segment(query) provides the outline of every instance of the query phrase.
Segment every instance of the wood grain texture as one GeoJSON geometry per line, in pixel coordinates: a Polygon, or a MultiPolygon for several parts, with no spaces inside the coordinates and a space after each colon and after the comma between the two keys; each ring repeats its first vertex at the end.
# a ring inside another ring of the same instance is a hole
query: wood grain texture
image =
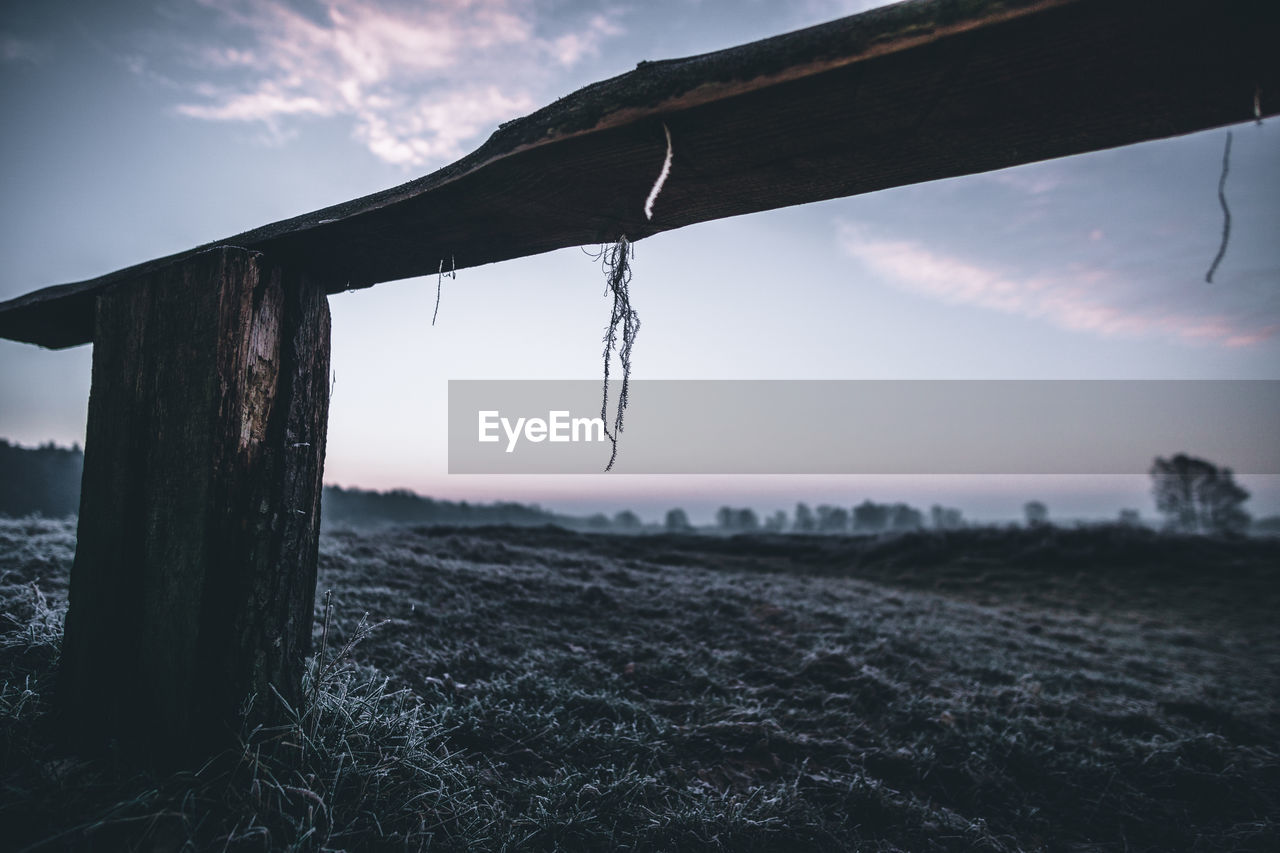
{"type": "Polygon", "coordinates": [[[225,742],[242,699],[257,692],[258,714],[279,710],[268,684],[296,703],[312,627],[329,383],[329,312],[323,288],[248,251],[219,248],[102,292],[98,306],[79,528],[59,685],[59,704],[76,739],[89,746],[115,738],[163,760],[205,755],[225,742]]]}
{"type": "MultiPolygon", "coordinates": [[[[264,251],[296,267],[325,274],[330,292],[455,268],[459,269],[571,246],[647,236],[693,223],[1097,150],[1249,120],[1260,88],[1264,117],[1280,111],[1280,4],[1272,0],[915,0],[701,57],[651,63],[578,92],[501,128],[478,151],[430,175],[383,192],[239,234],[220,242],[264,251]],[[674,164],[651,221],[643,216],[644,201],[665,159],[664,122],[674,139],[674,164]]],[[[0,336],[57,348],[91,341],[93,295],[111,283],[134,279],[190,253],[182,253],[83,282],[49,288],[0,304],[0,336]]]]}

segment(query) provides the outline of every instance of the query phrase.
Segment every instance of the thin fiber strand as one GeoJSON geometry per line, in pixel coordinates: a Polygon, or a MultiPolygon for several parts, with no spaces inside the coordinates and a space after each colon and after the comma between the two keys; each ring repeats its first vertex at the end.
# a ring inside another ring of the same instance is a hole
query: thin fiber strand
{"type": "Polygon", "coordinates": [[[1218,195],[1223,214],[1223,231],[1219,249],[1205,277],[1206,282],[1213,283],[1213,277],[1226,252],[1230,237],[1231,223],[1231,214],[1225,194],[1225,186],[1229,171],[1229,165],[1232,140],[1232,133],[1228,131],[1224,150],[1221,174],[1218,187],[1218,195]]]}
{"type": "Polygon", "coordinates": [[[663,129],[666,137],[667,149],[663,165],[659,174],[645,201],[644,210],[647,220],[653,220],[653,206],[669,175],[673,159],[673,148],[671,135],[668,127],[664,122],[663,129]]]}
{"type": "MultiPolygon", "coordinates": [[[[432,326],[436,324],[441,299],[442,283],[444,275],[443,268],[443,259],[441,259],[439,264],[437,286],[437,296],[433,313],[432,326]]],[[[451,258],[451,265],[450,278],[456,280],[456,259],[451,258]]]]}

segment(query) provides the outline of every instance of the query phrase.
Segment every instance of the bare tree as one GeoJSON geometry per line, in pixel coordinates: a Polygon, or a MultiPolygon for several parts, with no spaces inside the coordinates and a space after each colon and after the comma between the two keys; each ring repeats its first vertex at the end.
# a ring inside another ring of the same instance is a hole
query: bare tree
{"type": "Polygon", "coordinates": [[[896,503],[889,508],[889,529],[896,531],[910,531],[919,530],[924,527],[924,516],[920,511],[904,503],[896,503]]]}
{"type": "Polygon", "coordinates": [[[620,530],[634,531],[642,528],[643,524],[640,518],[633,511],[627,510],[622,510],[615,515],[613,521],[614,527],[620,530]]]}
{"type": "Polygon", "coordinates": [[[1119,514],[1118,521],[1121,526],[1128,527],[1142,527],[1142,521],[1140,512],[1136,509],[1122,509],[1119,514]]]}
{"type": "Polygon", "coordinates": [[[850,517],[848,510],[842,507],[826,505],[819,505],[817,509],[817,528],[819,532],[840,534],[848,532],[850,517]]]}
{"type": "Polygon", "coordinates": [[[854,533],[877,533],[884,530],[889,523],[890,507],[883,504],[879,504],[867,500],[853,508],[854,533]]]}
{"type": "Polygon", "coordinates": [[[816,523],[813,512],[807,504],[802,502],[797,504],[794,517],[793,530],[796,532],[814,532],[816,523]]]}
{"type": "Polygon", "coordinates": [[[931,507],[930,514],[933,527],[938,530],[951,530],[960,529],[966,526],[960,509],[950,508],[935,504],[931,507]]]}
{"type": "Polygon", "coordinates": [[[759,518],[751,508],[734,508],[727,506],[723,506],[716,513],[717,525],[723,531],[742,531],[747,532],[759,530],[760,525],[759,518]]]}
{"type": "Polygon", "coordinates": [[[1242,508],[1250,494],[1235,482],[1231,468],[1220,468],[1209,461],[1178,453],[1170,459],[1156,457],[1150,470],[1153,492],[1158,511],[1165,516],[1167,529],[1190,533],[1241,533],[1248,529],[1251,516],[1242,508]]]}
{"type": "Polygon", "coordinates": [[[669,532],[687,532],[693,529],[689,521],[686,512],[680,508],[675,508],[668,511],[665,518],[665,529],[669,532]]]}

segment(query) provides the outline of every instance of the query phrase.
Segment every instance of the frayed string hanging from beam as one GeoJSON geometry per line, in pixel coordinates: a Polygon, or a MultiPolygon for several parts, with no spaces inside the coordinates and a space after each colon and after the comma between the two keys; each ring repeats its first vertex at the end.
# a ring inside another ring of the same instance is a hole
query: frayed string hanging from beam
{"type": "MultiPolygon", "coordinates": [[[[600,261],[606,274],[606,297],[612,296],[611,316],[604,339],[603,361],[604,369],[601,415],[606,436],[611,441],[611,454],[605,471],[611,470],[617,458],[619,436],[623,430],[625,413],[629,400],[629,382],[631,370],[631,352],[640,327],[640,319],[630,302],[631,261],[635,255],[633,245],[624,234],[613,244],[602,247],[593,257],[600,261]],[[609,415],[609,382],[612,358],[615,352],[622,369],[623,376],[613,419],[609,415]]],[[[666,144],[666,152],[660,171],[645,200],[643,209],[647,220],[652,220],[654,205],[670,174],[673,160],[673,143],[669,128],[664,121],[663,128],[666,144]]]]}
{"type": "Polygon", "coordinates": [[[1207,272],[1205,278],[1206,283],[1212,283],[1214,274],[1224,257],[1229,243],[1231,226],[1231,215],[1225,194],[1225,186],[1229,171],[1230,156],[1232,143],[1232,133],[1228,131],[1226,138],[1222,164],[1222,168],[1218,188],[1218,195],[1223,214],[1223,229],[1220,247],[1207,272]]]}
{"type": "MultiPolygon", "coordinates": [[[[436,324],[441,299],[442,283],[445,274],[443,270],[443,259],[441,259],[439,264],[437,288],[437,297],[433,313],[432,326],[436,324]]],[[[451,279],[456,280],[456,259],[451,255],[451,270],[448,274],[451,279]]]]}
{"type": "Polygon", "coordinates": [[[629,381],[631,370],[631,351],[640,327],[639,314],[632,308],[629,297],[629,286],[631,278],[631,261],[635,252],[624,234],[614,243],[601,249],[596,258],[600,260],[606,274],[606,296],[612,296],[611,318],[605,335],[603,355],[604,371],[601,417],[606,435],[612,446],[610,458],[605,470],[611,470],[618,454],[618,438],[624,427],[624,417],[629,399],[629,381]],[[612,357],[615,352],[622,369],[622,382],[611,427],[609,413],[609,382],[612,357]]]}
{"type": "MultiPolygon", "coordinates": [[[[1231,227],[1231,214],[1225,194],[1225,186],[1229,171],[1231,150],[1233,138],[1232,132],[1228,130],[1224,148],[1221,173],[1218,188],[1219,201],[1223,211],[1223,231],[1219,249],[1205,277],[1206,283],[1213,283],[1213,276],[1224,257],[1229,243],[1231,227]]],[[[1262,127],[1262,110],[1261,103],[1262,93],[1260,85],[1255,84],[1255,90],[1253,100],[1253,112],[1256,125],[1262,127]]]]}

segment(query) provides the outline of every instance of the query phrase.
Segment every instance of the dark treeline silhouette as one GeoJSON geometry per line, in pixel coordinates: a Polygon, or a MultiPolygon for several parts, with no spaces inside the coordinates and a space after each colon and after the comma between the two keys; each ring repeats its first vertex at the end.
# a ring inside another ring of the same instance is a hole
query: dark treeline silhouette
{"type": "Polygon", "coordinates": [[[750,532],[759,530],[760,526],[759,520],[754,510],[747,508],[735,508],[724,506],[716,512],[716,527],[727,532],[750,532]]]}
{"type": "Polygon", "coordinates": [[[39,515],[50,517],[63,517],[78,514],[80,489],[84,457],[79,445],[68,448],[59,447],[50,442],[35,448],[28,448],[0,439],[0,515],[16,516],[39,515]]]}
{"type": "MultiPolygon", "coordinates": [[[[869,535],[933,530],[959,530],[970,526],[959,509],[934,505],[925,513],[904,503],[877,503],[868,499],[852,507],[798,503],[792,515],[780,509],[762,518],[752,508],[721,506],[711,527],[696,527],[680,507],[668,511],[662,524],[650,524],[628,509],[611,516],[600,513],[585,517],[560,514],[535,505],[507,502],[483,504],[435,499],[402,489],[383,492],[330,485],[323,488],[322,522],[325,527],[412,524],[461,526],[484,525],[538,526],[553,525],[573,530],[622,532],[805,533],[869,535]]],[[[1280,515],[1253,521],[1243,507],[1250,494],[1235,482],[1232,470],[1183,453],[1166,459],[1157,457],[1150,468],[1153,496],[1166,530],[1179,533],[1280,535],[1280,515]]],[[[80,446],[60,447],[50,442],[30,449],[0,438],[0,516],[64,517],[77,514],[84,456],[80,446]]],[[[1033,499],[1023,506],[1026,527],[1051,527],[1048,507],[1033,499]]],[[[1123,509],[1116,523],[1126,527],[1146,527],[1137,509],[1123,509]]]]}
{"type": "Polygon", "coordinates": [[[441,500],[421,496],[409,490],[399,489],[383,492],[331,485],[324,487],[322,495],[322,525],[326,527],[337,526],[364,526],[390,524],[416,524],[457,526],[486,525],[537,526],[552,524],[572,529],[627,529],[632,520],[639,527],[639,519],[624,510],[614,522],[603,516],[587,519],[553,513],[538,506],[509,502],[486,504],[441,500]]]}
{"type": "MultiPolygon", "coordinates": [[[[716,514],[715,528],[721,532],[734,533],[755,531],[836,534],[876,534],[884,532],[906,532],[926,529],[926,515],[919,510],[904,503],[882,504],[867,500],[851,508],[823,504],[813,508],[802,502],[797,504],[793,516],[789,518],[785,511],[777,510],[760,522],[754,511],[748,508],[721,507],[716,514]]],[[[932,527],[939,529],[958,529],[966,526],[960,510],[936,505],[931,508],[929,518],[932,527]]]]}

